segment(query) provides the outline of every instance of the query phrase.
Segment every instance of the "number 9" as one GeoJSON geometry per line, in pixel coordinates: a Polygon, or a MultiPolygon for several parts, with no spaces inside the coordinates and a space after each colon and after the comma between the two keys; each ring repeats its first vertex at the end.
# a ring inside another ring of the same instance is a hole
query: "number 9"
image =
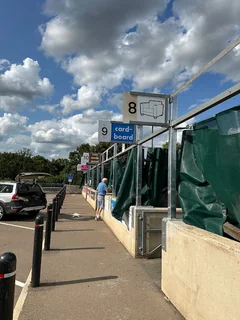
{"type": "Polygon", "coordinates": [[[102,135],[107,135],[108,131],[109,130],[105,127],[103,127],[102,130],[102,135]]]}

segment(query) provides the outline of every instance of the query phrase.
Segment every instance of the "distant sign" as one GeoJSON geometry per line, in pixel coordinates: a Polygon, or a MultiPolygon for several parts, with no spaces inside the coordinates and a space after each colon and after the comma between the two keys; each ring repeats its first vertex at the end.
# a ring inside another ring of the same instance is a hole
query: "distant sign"
{"type": "Polygon", "coordinates": [[[68,174],[68,182],[72,182],[73,178],[73,175],[72,174],[68,174]]]}
{"type": "Polygon", "coordinates": [[[86,165],[78,164],[77,167],[77,171],[88,171],[89,167],[90,166],[86,165]]]}
{"type": "Polygon", "coordinates": [[[100,121],[99,120],[98,136],[98,140],[101,142],[125,143],[135,143],[136,140],[135,135],[136,137],[135,130],[135,126],[132,124],[128,124],[120,122],[100,121]]]}
{"type": "Polygon", "coordinates": [[[85,160],[87,159],[83,156],[81,158],[81,163],[82,165],[86,165],[88,161],[89,160],[85,160]]]}
{"type": "Polygon", "coordinates": [[[86,163],[92,165],[100,163],[99,162],[99,154],[97,153],[89,153],[89,161],[86,163]]]}
{"type": "Polygon", "coordinates": [[[89,153],[83,153],[83,156],[81,158],[81,164],[83,164],[83,165],[88,163],[89,161],[89,153]]]}
{"type": "Polygon", "coordinates": [[[88,171],[89,167],[88,165],[81,165],[80,168],[81,171],[88,171]]]}
{"type": "Polygon", "coordinates": [[[128,123],[135,122],[140,124],[143,123],[151,125],[152,124],[156,124],[160,125],[162,124],[166,124],[168,120],[168,95],[154,94],[141,95],[141,93],[132,94],[128,92],[123,92],[123,122],[128,123]]]}

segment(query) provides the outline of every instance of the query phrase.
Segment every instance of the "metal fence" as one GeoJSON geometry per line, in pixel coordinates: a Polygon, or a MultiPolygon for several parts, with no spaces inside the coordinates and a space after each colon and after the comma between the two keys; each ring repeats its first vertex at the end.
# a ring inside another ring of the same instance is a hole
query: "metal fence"
{"type": "MultiPolygon", "coordinates": [[[[177,117],[178,111],[178,94],[184,90],[193,82],[227,54],[240,43],[240,37],[234,41],[195,75],[177,90],[169,96],[169,100],[170,110],[168,126],[160,129],[145,138],[141,138],[142,127],[138,126],[139,137],[140,137],[136,144],[125,149],[124,144],[121,152],[117,153],[117,144],[115,144],[103,153],[101,155],[101,163],[91,169],[87,174],[86,182],[89,183],[90,171],[96,172],[98,181],[103,177],[104,167],[109,161],[113,160],[113,164],[115,167],[115,162],[117,158],[129,151],[133,148],[137,148],[137,175],[136,198],[136,205],[141,207],[142,203],[141,195],[142,181],[142,172],[143,146],[147,142],[152,140],[162,134],[168,132],[168,137],[169,143],[168,148],[169,152],[168,157],[168,218],[176,218],[176,173],[177,169],[176,166],[177,162],[176,155],[177,132],[180,128],[179,125],[196,116],[218,105],[223,102],[232,98],[240,93],[240,83],[233,86],[216,96],[207,101],[180,117],[177,117]],[[100,175],[100,167],[101,169],[101,178],[100,175]]],[[[113,195],[115,195],[115,190],[112,190],[113,195]]],[[[113,181],[114,179],[114,168],[113,170],[113,181]]]]}

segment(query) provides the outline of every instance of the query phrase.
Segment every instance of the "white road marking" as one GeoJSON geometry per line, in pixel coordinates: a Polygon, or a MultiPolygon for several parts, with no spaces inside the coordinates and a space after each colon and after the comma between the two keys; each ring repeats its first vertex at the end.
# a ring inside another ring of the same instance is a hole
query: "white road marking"
{"type": "Polygon", "coordinates": [[[1,222],[0,223],[2,225],[3,225],[19,228],[31,230],[34,230],[34,228],[28,227],[17,225],[7,223],[1,222]]]}
{"type": "MultiPolygon", "coordinates": [[[[26,282],[24,286],[18,299],[14,309],[13,320],[18,320],[23,307],[25,301],[27,296],[29,287],[31,282],[32,269],[31,269],[26,282]]],[[[44,244],[45,240],[43,240],[42,247],[42,252],[44,248],[44,244]]]]}
{"type": "Polygon", "coordinates": [[[27,280],[23,288],[16,304],[14,309],[13,320],[18,320],[23,307],[25,301],[27,296],[29,286],[31,281],[31,276],[32,272],[31,270],[28,276],[27,280]]]}
{"type": "Polygon", "coordinates": [[[15,283],[15,285],[23,288],[25,284],[26,283],[21,282],[16,280],[15,283]]]}

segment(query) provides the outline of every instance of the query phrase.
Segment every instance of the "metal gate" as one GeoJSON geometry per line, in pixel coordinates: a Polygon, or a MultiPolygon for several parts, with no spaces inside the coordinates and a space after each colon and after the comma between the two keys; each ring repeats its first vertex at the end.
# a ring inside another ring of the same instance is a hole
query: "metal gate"
{"type": "Polygon", "coordinates": [[[146,207],[137,207],[136,210],[137,231],[138,229],[137,238],[138,247],[137,249],[138,255],[142,256],[147,257],[157,258],[161,256],[161,245],[162,247],[161,240],[162,228],[161,226],[163,217],[166,217],[167,213],[167,208],[165,212],[160,212],[156,209],[152,208],[146,209],[146,207]]]}

